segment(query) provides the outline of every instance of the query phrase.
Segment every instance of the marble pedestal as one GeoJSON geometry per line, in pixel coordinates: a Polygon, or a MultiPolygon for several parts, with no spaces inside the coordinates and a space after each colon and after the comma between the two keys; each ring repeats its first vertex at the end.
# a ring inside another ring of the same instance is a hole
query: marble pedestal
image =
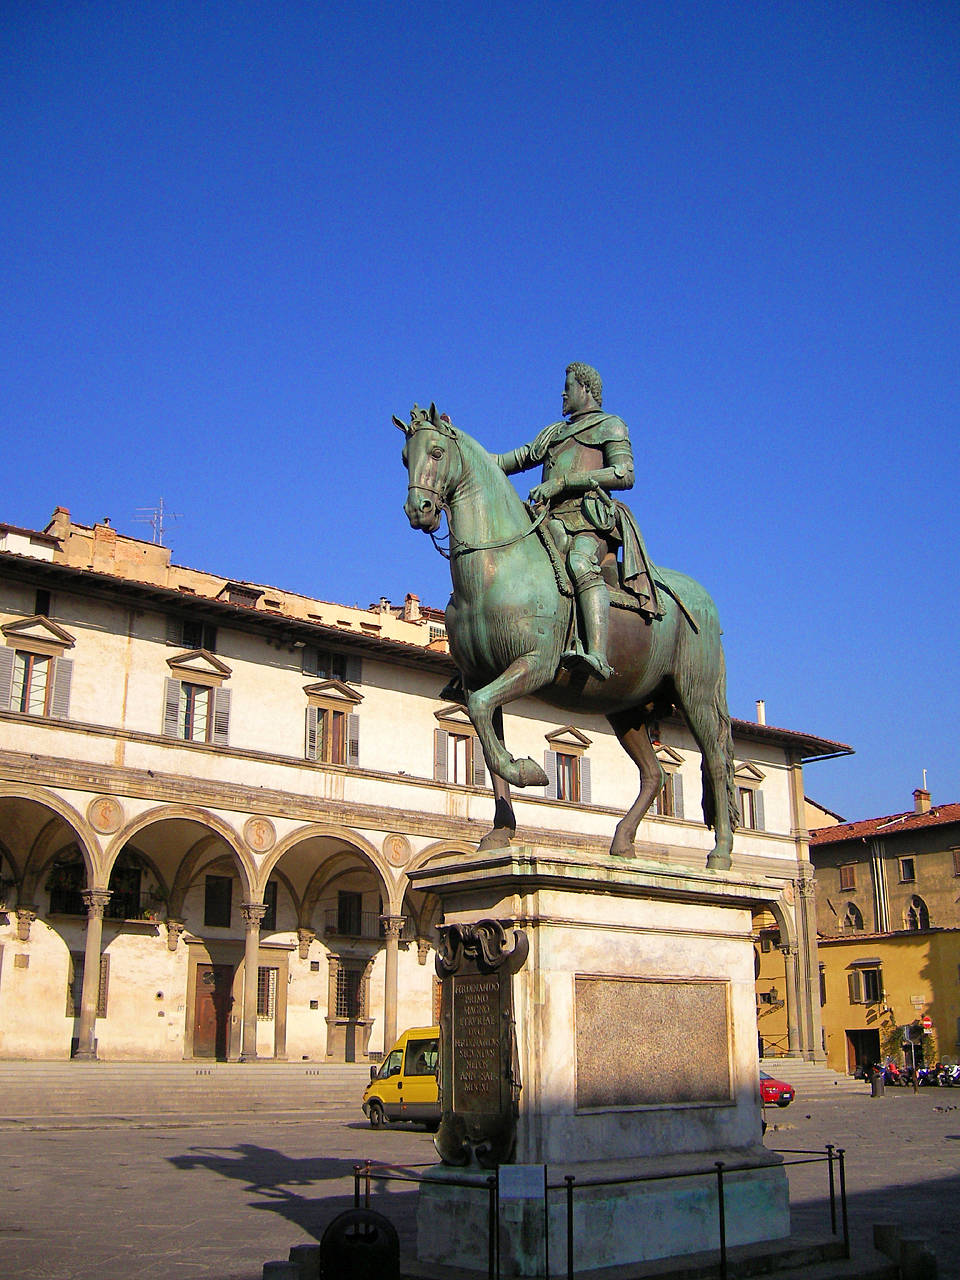
{"type": "MultiPolygon", "coordinates": [[[[516,1162],[547,1166],[551,1183],[571,1173],[578,1182],[670,1172],[670,1180],[576,1191],[575,1264],[579,1270],[696,1252],[717,1244],[716,1178],[684,1178],[692,1170],[712,1170],[717,1160],[734,1167],[726,1197],[728,1242],[740,1244],[780,1238],[790,1233],[786,1178],[778,1159],[762,1147],[751,912],[776,892],[761,879],[650,862],[594,857],[577,852],[513,846],[464,861],[461,854],[435,860],[412,876],[415,886],[441,897],[445,923],[510,919],[529,939],[529,957],[512,981],[521,1084],[516,1162]]],[[[470,1236],[486,1235],[487,1200],[476,1192],[433,1186],[422,1189],[418,1237],[421,1258],[483,1272],[487,1255],[470,1236]]],[[[505,1276],[542,1274],[543,1200],[533,1198],[501,1205],[501,1273],[505,1276]]],[[[563,1256],[562,1195],[551,1194],[551,1266],[563,1256]]]]}

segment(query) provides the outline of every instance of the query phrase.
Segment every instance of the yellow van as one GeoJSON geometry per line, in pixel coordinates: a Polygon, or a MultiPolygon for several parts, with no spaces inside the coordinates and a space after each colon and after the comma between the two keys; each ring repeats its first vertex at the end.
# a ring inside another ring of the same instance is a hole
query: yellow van
{"type": "Polygon", "coordinates": [[[440,1121],[438,1081],[439,1065],[439,1026],[409,1029],[402,1034],[379,1067],[371,1068],[371,1080],[363,1095],[362,1108],[373,1128],[381,1128],[387,1120],[414,1120],[424,1122],[428,1128],[436,1128],[440,1121]]]}

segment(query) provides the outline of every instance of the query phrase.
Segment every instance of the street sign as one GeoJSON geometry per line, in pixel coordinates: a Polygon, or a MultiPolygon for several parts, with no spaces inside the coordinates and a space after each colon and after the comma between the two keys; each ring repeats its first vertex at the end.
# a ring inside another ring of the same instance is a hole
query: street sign
{"type": "Polygon", "coordinates": [[[920,1020],[924,1031],[928,1031],[932,1029],[933,1024],[932,1019],[929,1015],[924,1015],[920,1020]]]}

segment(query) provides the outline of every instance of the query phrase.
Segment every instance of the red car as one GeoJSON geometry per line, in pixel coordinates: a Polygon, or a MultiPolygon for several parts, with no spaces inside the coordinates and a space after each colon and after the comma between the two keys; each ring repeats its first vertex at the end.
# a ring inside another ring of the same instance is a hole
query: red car
{"type": "Polygon", "coordinates": [[[760,1071],[760,1087],[763,1104],[774,1103],[781,1107],[787,1106],[795,1097],[795,1091],[792,1086],[769,1075],[763,1071],[760,1071]]]}

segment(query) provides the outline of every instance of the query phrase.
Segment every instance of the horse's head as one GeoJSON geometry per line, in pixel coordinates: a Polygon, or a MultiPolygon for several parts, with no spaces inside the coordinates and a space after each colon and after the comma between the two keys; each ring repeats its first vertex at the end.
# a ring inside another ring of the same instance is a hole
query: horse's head
{"type": "Polygon", "coordinates": [[[432,403],[429,410],[422,410],[415,405],[411,413],[410,423],[406,423],[394,416],[393,423],[407,435],[402,457],[409,474],[408,494],[404,509],[412,527],[430,533],[438,530],[443,510],[461,476],[462,462],[455,429],[447,417],[439,415],[432,403]]]}

